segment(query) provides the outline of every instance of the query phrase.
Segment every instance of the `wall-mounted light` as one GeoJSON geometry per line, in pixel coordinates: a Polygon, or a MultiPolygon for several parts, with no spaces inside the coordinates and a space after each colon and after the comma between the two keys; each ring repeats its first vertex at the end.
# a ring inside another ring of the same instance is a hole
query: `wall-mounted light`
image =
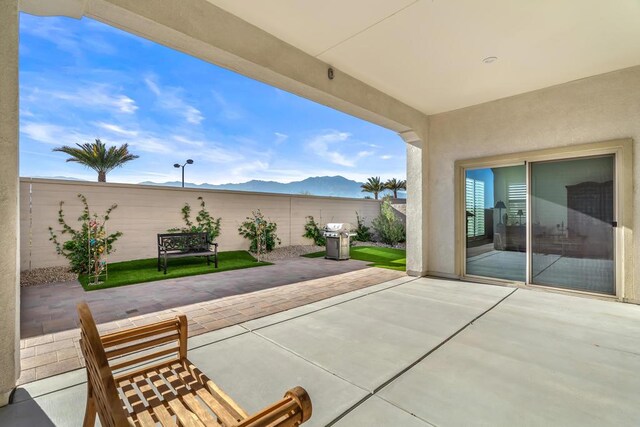
{"type": "Polygon", "coordinates": [[[328,70],[328,76],[329,80],[333,80],[334,78],[334,72],[333,68],[329,67],[328,70]]]}

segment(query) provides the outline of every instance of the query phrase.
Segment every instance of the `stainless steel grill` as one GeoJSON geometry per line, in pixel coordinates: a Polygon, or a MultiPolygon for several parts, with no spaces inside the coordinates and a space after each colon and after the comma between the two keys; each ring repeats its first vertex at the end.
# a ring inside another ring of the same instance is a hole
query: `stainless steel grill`
{"type": "Polygon", "coordinates": [[[323,230],[323,234],[326,240],[326,253],[325,258],[339,260],[348,260],[350,257],[350,238],[356,234],[351,232],[351,224],[347,223],[327,223],[323,230]]]}

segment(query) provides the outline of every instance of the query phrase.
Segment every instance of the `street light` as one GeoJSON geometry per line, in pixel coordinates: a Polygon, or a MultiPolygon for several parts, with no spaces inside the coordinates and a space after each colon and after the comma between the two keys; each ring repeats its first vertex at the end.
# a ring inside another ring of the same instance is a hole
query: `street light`
{"type": "Polygon", "coordinates": [[[187,159],[185,164],[181,165],[177,163],[175,164],[174,165],[175,168],[182,168],[182,188],[184,188],[184,169],[187,164],[192,164],[195,162],[191,159],[187,159]]]}

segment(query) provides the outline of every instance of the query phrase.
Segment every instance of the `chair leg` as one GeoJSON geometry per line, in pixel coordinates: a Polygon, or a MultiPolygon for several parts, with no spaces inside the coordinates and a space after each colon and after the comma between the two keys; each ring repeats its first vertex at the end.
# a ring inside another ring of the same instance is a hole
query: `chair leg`
{"type": "Polygon", "coordinates": [[[208,254],[207,256],[207,265],[210,266],[211,264],[210,256],[208,254]]]}
{"type": "Polygon", "coordinates": [[[93,393],[91,386],[89,384],[88,388],[88,392],[84,419],[83,423],[83,427],[94,427],[95,425],[97,410],[93,393]]]}

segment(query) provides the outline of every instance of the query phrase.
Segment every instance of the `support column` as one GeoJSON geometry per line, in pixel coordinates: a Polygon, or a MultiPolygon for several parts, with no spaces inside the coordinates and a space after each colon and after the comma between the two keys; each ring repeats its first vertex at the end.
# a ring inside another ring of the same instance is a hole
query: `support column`
{"type": "Polygon", "coordinates": [[[18,51],[19,41],[18,0],[0,0],[0,240],[3,250],[0,260],[0,406],[6,405],[20,375],[19,344],[20,340],[19,321],[19,214],[18,194],[19,186],[18,151],[19,108],[18,101],[18,51]]]}
{"type": "Polygon", "coordinates": [[[413,130],[399,133],[406,143],[407,155],[407,189],[406,226],[407,274],[411,276],[425,276],[427,272],[427,235],[428,231],[427,210],[425,206],[428,176],[426,129],[419,133],[413,130]]]}

